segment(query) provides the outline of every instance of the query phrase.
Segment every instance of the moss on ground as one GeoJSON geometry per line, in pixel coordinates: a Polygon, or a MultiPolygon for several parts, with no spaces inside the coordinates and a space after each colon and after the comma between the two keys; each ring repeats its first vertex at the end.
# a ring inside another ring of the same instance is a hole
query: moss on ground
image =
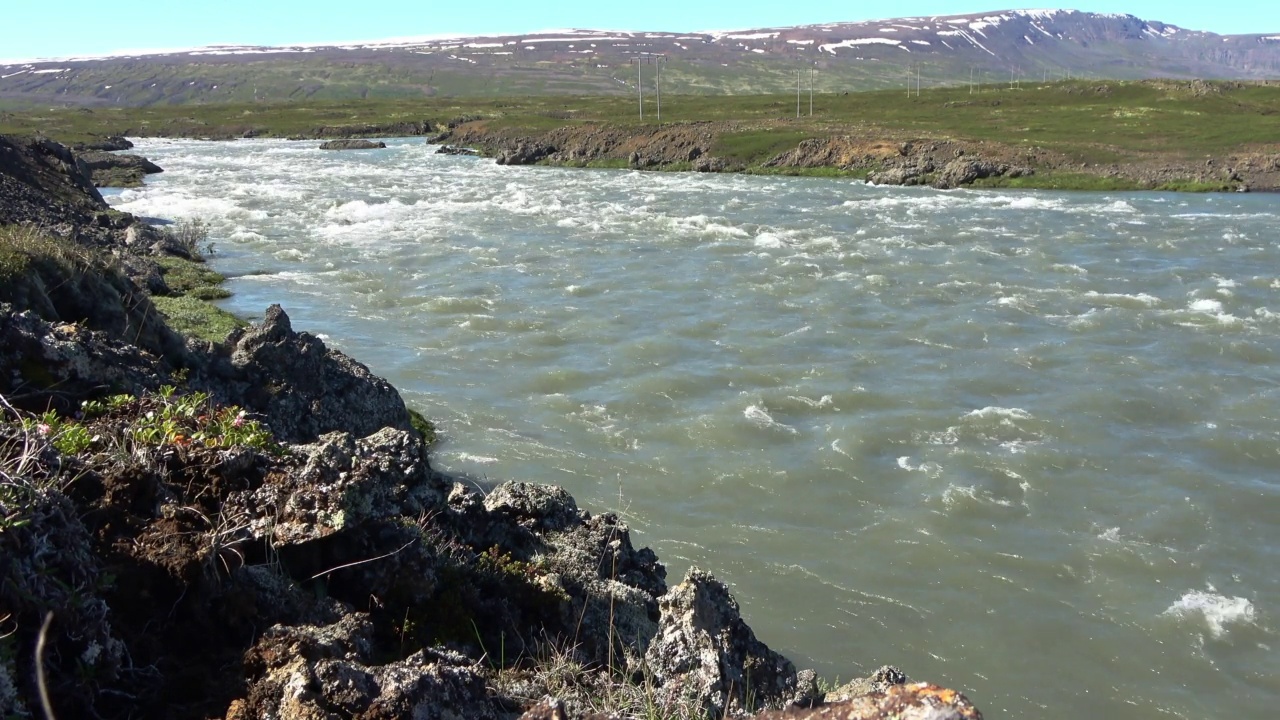
{"type": "Polygon", "coordinates": [[[152,296],[152,302],[165,317],[170,327],[187,336],[221,343],[233,329],[248,326],[246,321],[208,302],[189,295],[173,297],[152,296]]]}
{"type": "Polygon", "coordinates": [[[231,293],[220,286],[227,278],[209,268],[203,261],[195,261],[175,256],[164,256],[156,259],[168,287],[177,295],[189,295],[205,300],[220,299],[230,297],[231,293]]]}
{"type": "Polygon", "coordinates": [[[422,436],[425,443],[429,446],[434,444],[438,437],[436,428],[434,423],[417,411],[412,409],[408,409],[411,424],[422,436]]]}

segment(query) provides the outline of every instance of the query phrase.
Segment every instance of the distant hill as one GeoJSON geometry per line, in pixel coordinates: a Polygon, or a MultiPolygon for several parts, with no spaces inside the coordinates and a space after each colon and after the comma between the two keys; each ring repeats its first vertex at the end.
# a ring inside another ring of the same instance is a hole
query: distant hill
{"type": "Polygon", "coordinates": [[[134,105],[392,97],[635,93],[638,72],[646,92],[653,92],[660,58],[661,90],[668,93],[732,94],[782,92],[812,86],[821,93],[907,86],[907,74],[917,74],[922,87],[971,82],[1024,82],[1067,77],[1131,79],[1156,77],[1255,80],[1280,78],[1280,33],[1224,36],[1126,16],[1063,10],[1020,10],[967,15],[910,18],[725,32],[616,32],[572,30],[510,36],[385,41],[355,45],[271,47],[215,46],[182,51],[122,57],[78,58],[0,65],[0,106],[81,105],[134,105]]]}

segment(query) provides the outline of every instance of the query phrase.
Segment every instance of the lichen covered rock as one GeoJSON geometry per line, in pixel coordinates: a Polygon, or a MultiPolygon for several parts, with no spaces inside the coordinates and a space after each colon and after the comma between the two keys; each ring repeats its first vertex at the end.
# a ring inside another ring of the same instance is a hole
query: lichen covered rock
{"type": "Polygon", "coordinates": [[[741,617],[738,605],[722,583],[701,569],[691,568],[681,582],[660,599],[661,619],[659,633],[645,653],[649,668],[662,688],[660,694],[670,701],[680,697],[699,698],[708,712],[716,718],[727,713],[763,707],[782,707],[796,695],[797,673],[794,664],[758,640],[741,617]]]}
{"type": "Polygon", "coordinates": [[[367,367],[340,352],[328,349],[320,339],[308,333],[294,332],[287,314],[278,304],[267,309],[263,323],[236,332],[228,340],[232,347],[230,363],[240,377],[232,400],[266,416],[277,438],[289,442],[310,442],[327,432],[342,431],[362,438],[386,427],[412,432],[409,415],[400,396],[390,384],[370,372],[367,367]]]}

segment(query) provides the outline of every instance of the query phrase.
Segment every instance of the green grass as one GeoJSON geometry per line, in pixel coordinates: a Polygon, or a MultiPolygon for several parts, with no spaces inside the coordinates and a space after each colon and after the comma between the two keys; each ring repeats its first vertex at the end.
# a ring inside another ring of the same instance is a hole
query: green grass
{"type": "MultiPolygon", "coordinates": [[[[702,123],[715,135],[712,153],[740,171],[844,177],[837,168],[766,171],[759,164],[809,138],[848,137],[889,142],[940,140],[962,144],[993,143],[1029,158],[1052,155],[1059,166],[1102,166],[1149,162],[1201,165],[1206,157],[1224,158],[1243,152],[1280,153],[1280,86],[1229,82],[1109,81],[1092,80],[1026,84],[1016,89],[994,85],[930,89],[908,100],[897,90],[844,93],[830,92],[814,95],[814,115],[795,116],[795,95],[663,95],[663,124],[702,123]]],[[[17,110],[0,115],[0,132],[40,132],[71,143],[109,134],[236,138],[249,131],[266,137],[315,137],[321,128],[348,128],[353,135],[378,134],[377,128],[404,121],[423,122],[442,128],[453,120],[482,118],[488,131],[510,137],[537,136],[560,129],[590,124],[618,128],[659,127],[651,107],[642,122],[632,97],[610,95],[479,97],[464,98],[373,96],[363,100],[332,101],[317,95],[303,102],[154,105],[140,108],[48,109],[17,110]]],[[[1108,179],[1091,172],[1070,172],[991,182],[987,186],[1133,190],[1141,185],[1130,179],[1108,179]]],[[[1168,189],[1202,191],[1233,188],[1230,183],[1202,183],[1191,180],[1166,185],[1168,189]]],[[[614,168],[629,166],[623,160],[594,160],[589,167],[614,168]]],[[[685,169],[680,164],[653,169],[685,169]]]]}
{"type": "Polygon", "coordinates": [[[805,131],[793,131],[782,129],[761,129],[756,130],[726,133],[719,136],[712,147],[712,154],[730,161],[748,165],[757,164],[795,147],[801,142],[813,136],[805,131]]]}
{"type": "Polygon", "coordinates": [[[163,313],[170,327],[187,336],[221,343],[233,329],[247,326],[246,322],[234,315],[206,301],[190,296],[169,297],[153,296],[152,301],[158,310],[163,313]]]}
{"type": "Polygon", "coordinates": [[[163,256],[156,258],[166,283],[175,294],[184,295],[215,289],[220,293],[213,297],[205,297],[201,299],[219,299],[230,296],[230,293],[217,286],[225,282],[225,277],[209,268],[202,262],[198,262],[175,256],[163,256]]]}
{"type": "MultiPolygon", "coordinates": [[[[1066,81],[1012,90],[996,87],[931,89],[908,101],[897,90],[815,95],[813,116],[794,117],[794,95],[664,96],[663,123],[725,121],[742,125],[720,139],[725,156],[749,161],[805,138],[847,133],[982,140],[1064,152],[1081,162],[1102,163],[1140,153],[1161,152],[1191,158],[1280,143],[1280,87],[1231,83],[1210,83],[1211,92],[1194,91],[1188,83],[1149,81],[1066,81]]],[[[641,124],[632,98],[607,96],[527,97],[501,98],[385,98],[337,102],[314,99],[305,103],[242,103],[122,108],[20,110],[3,114],[0,132],[30,133],[39,130],[61,141],[76,141],[109,134],[199,137],[238,137],[248,130],[272,137],[306,136],[323,126],[349,126],[427,120],[438,126],[460,116],[484,116],[492,128],[538,133],[587,121],[627,127],[641,124]]],[[[644,125],[656,125],[654,116],[647,112],[644,125]]]]}

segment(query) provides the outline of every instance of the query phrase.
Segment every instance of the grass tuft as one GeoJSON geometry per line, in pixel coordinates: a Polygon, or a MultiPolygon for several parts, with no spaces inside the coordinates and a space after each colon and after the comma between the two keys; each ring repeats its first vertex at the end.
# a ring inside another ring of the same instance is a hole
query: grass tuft
{"type": "Polygon", "coordinates": [[[246,321],[206,301],[191,295],[175,297],[152,296],[152,302],[165,317],[171,328],[187,336],[217,342],[223,342],[231,331],[249,325],[246,321]]]}

